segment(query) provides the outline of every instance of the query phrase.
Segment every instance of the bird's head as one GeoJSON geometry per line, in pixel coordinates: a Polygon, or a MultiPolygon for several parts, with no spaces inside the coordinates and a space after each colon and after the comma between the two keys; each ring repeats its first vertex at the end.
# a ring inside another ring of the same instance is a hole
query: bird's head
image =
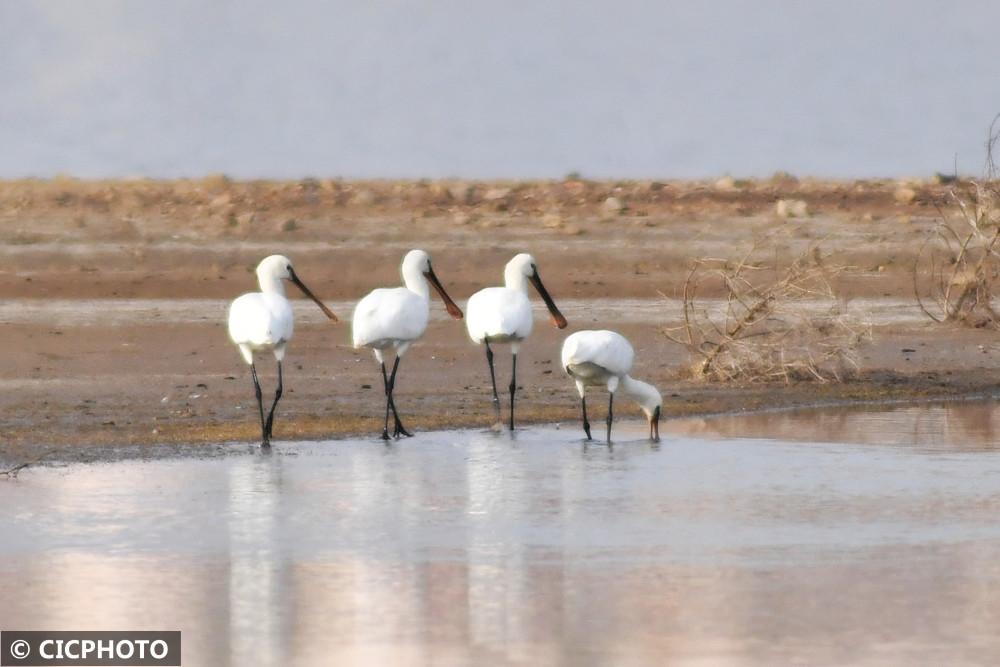
{"type": "Polygon", "coordinates": [[[409,275],[422,275],[430,285],[434,287],[442,299],[450,316],[456,319],[463,319],[463,313],[447,293],[434,271],[429,254],[423,250],[415,249],[408,252],[403,261],[401,271],[404,281],[406,281],[409,275]]]}
{"type": "Polygon", "coordinates": [[[524,277],[529,278],[537,274],[537,265],[533,256],[527,253],[520,253],[511,259],[505,267],[505,276],[509,273],[516,273],[524,277]]]}
{"type": "Polygon", "coordinates": [[[415,272],[424,275],[431,270],[431,260],[429,255],[425,250],[415,249],[408,252],[404,258],[401,267],[401,271],[405,280],[405,275],[409,272],[415,272]]]}
{"type": "Polygon", "coordinates": [[[535,259],[529,253],[521,253],[512,258],[505,267],[505,281],[507,286],[523,285],[525,277],[533,285],[543,300],[550,313],[550,318],[554,326],[560,329],[567,327],[567,322],[554,302],[541,280],[535,259]]]}
{"type": "Polygon", "coordinates": [[[262,291],[278,291],[283,294],[283,289],[280,281],[287,280],[294,284],[309,298],[315,302],[328,318],[334,322],[338,321],[336,315],[317,297],[312,292],[297,275],[290,259],[282,255],[272,255],[267,257],[259,263],[256,272],[262,291]]]}
{"type": "Polygon", "coordinates": [[[291,260],[285,256],[281,255],[270,255],[262,260],[258,265],[256,269],[257,277],[263,286],[265,280],[290,280],[294,274],[291,260]]]}
{"type": "Polygon", "coordinates": [[[662,397],[659,391],[652,385],[626,376],[622,386],[626,393],[639,405],[646,417],[649,425],[650,439],[654,441],[659,441],[659,425],[662,409],[662,397]]]}

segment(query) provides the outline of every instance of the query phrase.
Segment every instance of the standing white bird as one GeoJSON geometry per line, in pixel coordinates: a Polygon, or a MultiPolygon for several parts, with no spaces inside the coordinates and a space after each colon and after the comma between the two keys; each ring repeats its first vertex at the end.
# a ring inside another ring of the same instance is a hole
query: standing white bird
{"type": "Polygon", "coordinates": [[[471,296],[467,305],[467,329],[472,340],[477,344],[484,343],[490,372],[497,426],[501,427],[500,403],[497,391],[491,343],[510,343],[512,355],[512,375],[509,387],[510,397],[509,429],[514,430],[514,405],[516,386],[516,360],[521,342],[530,335],[533,325],[533,316],[526,285],[531,282],[542,298],[550,313],[552,323],[561,330],[567,326],[567,321],[559,311],[540,279],[534,257],[522,252],[509,261],[504,269],[505,287],[484,288],[471,296]]]}
{"type": "Polygon", "coordinates": [[[429,283],[434,286],[444,302],[448,312],[454,319],[462,319],[462,312],[449,296],[434,273],[429,255],[424,250],[410,250],[402,261],[401,271],[404,287],[374,289],[356,305],[352,320],[352,332],[354,348],[369,347],[380,364],[386,396],[386,409],[382,438],[388,441],[388,418],[391,409],[395,421],[393,437],[411,436],[402,425],[394,404],[393,389],[400,360],[413,342],[420,338],[426,329],[429,317],[429,283]],[[391,375],[386,372],[384,353],[391,348],[396,353],[391,375]]]}
{"type": "Polygon", "coordinates": [[[286,296],[283,281],[288,280],[295,284],[305,295],[314,301],[331,320],[337,321],[336,317],[306,286],[297,276],[289,259],[280,255],[270,255],[260,262],[256,270],[260,292],[247,293],[234,300],[230,306],[228,318],[228,327],[231,340],[238,346],[245,361],[250,365],[260,416],[262,432],[262,447],[270,447],[275,409],[282,394],[282,363],[287,345],[293,335],[293,315],[290,303],[286,296]],[[271,351],[277,360],[278,380],[275,396],[268,415],[265,420],[262,398],[262,393],[254,362],[254,352],[271,351]]]}
{"type": "Polygon", "coordinates": [[[613,398],[619,388],[628,396],[637,402],[645,414],[649,423],[651,441],[659,441],[659,420],[662,407],[662,398],[656,387],[629,377],[629,373],[633,367],[634,351],[628,340],[616,332],[605,330],[586,330],[571,334],[564,342],[561,355],[562,365],[568,375],[574,379],[581,399],[583,424],[587,439],[591,439],[590,426],[587,416],[585,392],[588,386],[604,386],[610,394],[607,421],[607,442],[611,444],[611,431],[613,419],[613,398]]]}

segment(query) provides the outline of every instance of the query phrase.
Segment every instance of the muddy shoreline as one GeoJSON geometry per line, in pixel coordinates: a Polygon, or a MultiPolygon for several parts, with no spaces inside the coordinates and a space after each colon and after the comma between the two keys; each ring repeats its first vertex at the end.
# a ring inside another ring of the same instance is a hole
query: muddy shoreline
{"type": "MultiPolygon", "coordinates": [[[[661,387],[665,418],[831,403],[871,403],[993,396],[1000,373],[993,330],[934,325],[897,312],[912,300],[912,264],[953,184],[924,181],[821,182],[781,175],[767,181],[657,182],[596,182],[577,180],[526,183],[305,181],[239,183],[220,177],[189,181],[85,182],[70,180],[0,182],[0,322],[7,352],[0,356],[0,461],[23,461],[45,451],[137,445],[252,441],[257,434],[249,375],[224,333],[225,301],[254,288],[252,267],[263,255],[281,251],[293,257],[300,275],[343,317],[368,289],[398,284],[398,260],[412,246],[431,251],[440,278],[461,305],[474,290],[500,282],[503,265],[515,251],[531,251],[553,296],[573,312],[567,332],[556,331],[540,318],[519,359],[519,423],[560,423],[572,429],[578,418],[576,393],[557,365],[562,336],[579,328],[616,328],[631,339],[637,350],[636,375],[661,387]],[[871,310],[877,327],[861,351],[858,378],[839,384],[713,385],[683,380],[688,355],[661,334],[675,313],[663,299],[676,299],[692,259],[727,256],[764,236],[772,238],[780,261],[818,242],[831,260],[852,268],[836,284],[840,295],[871,310]],[[794,217],[778,202],[805,202],[794,217]]],[[[275,429],[276,439],[326,438],[379,432],[382,407],[380,376],[370,354],[350,349],[348,323],[329,325],[300,312],[275,429]]],[[[485,360],[459,323],[445,321],[441,304],[434,299],[431,327],[401,367],[396,398],[408,427],[418,430],[488,426],[491,411],[485,360]]],[[[261,363],[265,392],[273,390],[273,368],[261,363]]],[[[499,354],[500,384],[505,385],[510,360],[499,354]]],[[[621,406],[622,417],[639,415],[633,406],[621,406]]]]}

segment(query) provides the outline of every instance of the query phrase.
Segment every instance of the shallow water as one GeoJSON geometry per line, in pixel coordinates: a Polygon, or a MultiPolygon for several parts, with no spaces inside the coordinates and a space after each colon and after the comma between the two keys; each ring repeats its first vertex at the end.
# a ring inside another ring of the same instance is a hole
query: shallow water
{"type": "Polygon", "coordinates": [[[642,439],[643,424],[616,424],[616,447],[583,444],[576,425],[525,430],[510,436],[474,431],[435,433],[388,445],[375,440],[280,444],[267,456],[244,444],[214,449],[213,456],[30,468],[14,481],[0,483],[0,627],[32,629],[182,629],[185,664],[467,664],[478,661],[536,664],[953,664],[994,662],[1000,654],[1000,500],[996,480],[1000,478],[1000,411],[985,402],[891,410],[808,411],[673,422],[659,447],[642,439]]]}

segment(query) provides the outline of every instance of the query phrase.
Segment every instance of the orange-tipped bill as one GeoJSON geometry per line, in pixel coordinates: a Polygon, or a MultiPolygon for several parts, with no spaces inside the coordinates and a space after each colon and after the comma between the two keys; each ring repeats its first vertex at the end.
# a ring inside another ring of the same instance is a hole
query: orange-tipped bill
{"type": "Polygon", "coordinates": [[[316,303],[319,307],[329,319],[335,322],[339,321],[335,314],[311,292],[311,290],[300,280],[293,270],[290,275],[290,280],[309,298],[316,303]]]}
{"type": "Polygon", "coordinates": [[[447,293],[435,274],[432,267],[424,275],[429,282],[437,291],[445,304],[449,315],[455,319],[462,319],[463,315],[462,311],[454,302],[447,293]]]}
{"type": "Polygon", "coordinates": [[[568,323],[557,307],[544,286],[536,270],[535,273],[529,278],[532,283],[542,298],[550,314],[553,325],[560,329],[566,328],[568,323]]]}

